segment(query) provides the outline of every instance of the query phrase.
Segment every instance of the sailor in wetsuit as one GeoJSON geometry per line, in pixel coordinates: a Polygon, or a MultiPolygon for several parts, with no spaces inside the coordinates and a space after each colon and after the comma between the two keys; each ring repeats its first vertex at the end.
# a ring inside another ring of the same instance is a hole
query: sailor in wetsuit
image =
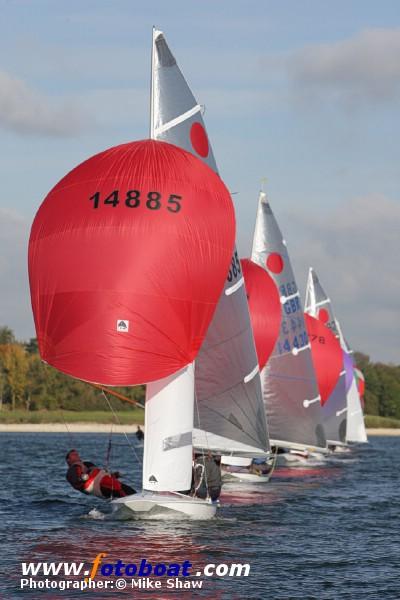
{"type": "Polygon", "coordinates": [[[137,428],[137,431],[135,433],[137,440],[140,441],[144,440],[144,433],[140,426],[138,424],[137,428]]]}
{"type": "Polygon", "coordinates": [[[68,466],[66,477],[67,480],[74,489],[86,494],[92,494],[101,498],[118,498],[137,493],[134,489],[118,480],[119,473],[117,472],[111,474],[88,461],[82,461],[78,452],[73,449],[66,455],[66,459],[68,466]]]}
{"type": "Polygon", "coordinates": [[[217,501],[220,495],[222,484],[220,463],[221,463],[220,457],[212,456],[210,452],[206,455],[200,454],[195,454],[193,465],[193,472],[192,493],[199,498],[205,499],[209,495],[213,502],[217,501]]]}

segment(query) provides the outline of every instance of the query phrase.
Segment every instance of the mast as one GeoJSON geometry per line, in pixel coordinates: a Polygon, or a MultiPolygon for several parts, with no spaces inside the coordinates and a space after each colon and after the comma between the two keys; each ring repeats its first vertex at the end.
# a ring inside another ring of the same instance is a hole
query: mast
{"type": "Polygon", "coordinates": [[[154,76],[155,66],[154,62],[155,58],[155,41],[157,36],[159,32],[156,29],[154,25],[152,28],[152,39],[151,62],[150,85],[150,112],[149,135],[150,139],[155,139],[154,134],[154,76]]]}

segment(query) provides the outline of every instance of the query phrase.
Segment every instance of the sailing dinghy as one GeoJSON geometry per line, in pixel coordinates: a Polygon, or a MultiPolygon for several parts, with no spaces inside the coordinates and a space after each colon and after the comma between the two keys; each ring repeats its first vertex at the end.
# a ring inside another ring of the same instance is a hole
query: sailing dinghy
{"type": "MultiPolygon", "coordinates": [[[[310,347],[298,290],[286,245],[265,193],[260,191],[256,220],[251,260],[267,272],[274,281],[279,292],[281,305],[281,325],[278,338],[271,355],[261,374],[265,407],[267,414],[271,445],[296,452],[298,456],[290,458],[290,464],[306,462],[309,451],[326,452],[326,438],[321,416],[320,397],[315,377],[310,347]]],[[[281,461],[287,457],[283,454],[278,457],[281,461]]]]}
{"type": "MultiPolygon", "coordinates": [[[[343,363],[343,357],[341,357],[341,368],[339,377],[335,386],[326,400],[323,404],[322,409],[328,444],[329,446],[334,447],[346,446],[347,395],[346,394],[346,372],[343,363]]],[[[305,312],[321,322],[326,328],[330,329],[340,345],[340,338],[335,317],[330,299],[324,290],[315,271],[310,267],[307,283],[306,293],[305,312]]]]}
{"type": "MultiPolygon", "coordinates": [[[[250,463],[252,457],[268,457],[269,447],[266,419],[263,403],[260,377],[241,264],[235,247],[227,272],[223,290],[209,328],[196,360],[194,370],[196,404],[194,438],[194,446],[198,449],[229,456],[232,462],[235,455],[250,463]]],[[[162,31],[153,29],[150,136],[154,139],[170,142],[192,153],[218,173],[217,167],[203,118],[201,105],[197,102],[168,45],[162,31]]]]}
{"type": "Polygon", "coordinates": [[[105,386],[121,386],[147,383],[145,414],[143,493],[112,500],[112,508],[118,512],[141,518],[211,518],[215,513],[215,504],[180,493],[190,490],[192,479],[192,436],[194,412],[194,361],[202,344],[222,290],[231,258],[235,235],[234,212],[230,194],[219,177],[206,165],[191,154],[167,143],[147,140],[117,146],[90,158],[67,174],[45,198],[33,222],[29,244],[29,273],[32,304],[40,354],[45,362],[70,376],[105,386]]]}

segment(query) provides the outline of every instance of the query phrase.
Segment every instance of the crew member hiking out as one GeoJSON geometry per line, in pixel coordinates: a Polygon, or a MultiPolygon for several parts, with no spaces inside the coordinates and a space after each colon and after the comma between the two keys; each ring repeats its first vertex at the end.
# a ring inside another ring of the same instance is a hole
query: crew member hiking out
{"type": "Polygon", "coordinates": [[[68,468],[66,475],[67,480],[73,488],[83,493],[96,496],[104,499],[125,497],[129,495],[137,493],[132,487],[119,481],[119,472],[110,473],[105,470],[98,468],[94,463],[87,461],[83,461],[77,451],[74,449],[69,451],[66,457],[68,468]]]}

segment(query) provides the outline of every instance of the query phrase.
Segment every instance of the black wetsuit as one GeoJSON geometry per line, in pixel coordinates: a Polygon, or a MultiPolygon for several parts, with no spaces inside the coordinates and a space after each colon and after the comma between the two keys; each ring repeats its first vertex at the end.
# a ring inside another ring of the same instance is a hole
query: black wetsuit
{"type": "Polygon", "coordinates": [[[144,432],[140,429],[141,430],[137,430],[135,434],[138,440],[141,441],[144,439],[144,432]]]}
{"type": "Polygon", "coordinates": [[[201,456],[201,457],[196,458],[194,466],[194,490],[197,497],[204,499],[207,497],[207,492],[213,501],[217,500],[220,496],[222,484],[221,473],[220,467],[214,458],[206,456],[205,457],[201,456]]]}

